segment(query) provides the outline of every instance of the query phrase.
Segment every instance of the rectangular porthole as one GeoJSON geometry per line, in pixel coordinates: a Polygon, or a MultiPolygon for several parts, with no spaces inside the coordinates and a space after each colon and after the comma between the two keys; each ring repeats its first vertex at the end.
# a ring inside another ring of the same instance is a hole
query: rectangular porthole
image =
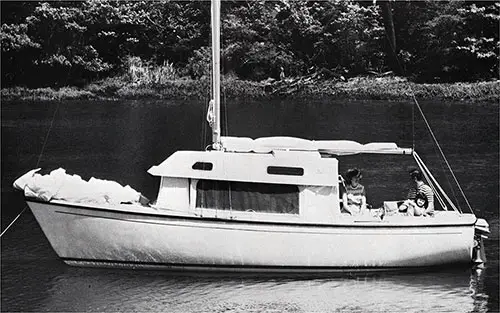
{"type": "Polygon", "coordinates": [[[213,167],[213,164],[209,162],[195,162],[197,163],[193,164],[192,169],[196,170],[211,171],[213,167]]]}
{"type": "Polygon", "coordinates": [[[272,166],[268,166],[267,169],[267,174],[280,175],[299,176],[303,176],[304,174],[304,169],[302,168],[296,167],[292,167],[272,166]]]}

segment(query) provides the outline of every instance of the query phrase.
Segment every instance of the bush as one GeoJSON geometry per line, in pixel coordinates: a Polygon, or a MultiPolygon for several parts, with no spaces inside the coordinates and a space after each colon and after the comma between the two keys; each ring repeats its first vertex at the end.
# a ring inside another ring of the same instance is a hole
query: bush
{"type": "Polygon", "coordinates": [[[139,57],[131,57],[129,56],[126,61],[127,71],[128,76],[133,85],[143,85],[150,86],[154,84],[162,84],[168,81],[178,79],[180,76],[177,70],[172,63],[168,61],[164,61],[162,65],[155,65],[150,62],[144,61],[139,57]]]}
{"type": "Polygon", "coordinates": [[[2,100],[20,99],[21,100],[68,100],[87,99],[91,99],[96,98],[96,95],[90,91],[81,89],[74,87],[65,87],[58,89],[54,89],[49,87],[45,88],[30,89],[22,87],[15,87],[17,88],[3,89],[1,94],[2,100]]]}
{"type": "Polygon", "coordinates": [[[206,47],[206,46],[194,51],[194,56],[190,57],[186,66],[186,74],[190,76],[191,78],[195,79],[200,78],[205,76],[210,78],[211,74],[211,61],[212,63],[211,56],[211,47],[206,47]]]}

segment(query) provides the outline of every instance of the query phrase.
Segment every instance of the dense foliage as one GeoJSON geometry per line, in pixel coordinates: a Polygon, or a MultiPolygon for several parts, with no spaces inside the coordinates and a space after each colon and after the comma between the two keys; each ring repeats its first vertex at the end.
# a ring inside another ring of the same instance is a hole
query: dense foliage
{"type": "MultiPolygon", "coordinates": [[[[222,27],[223,71],[243,79],[260,80],[270,77],[308,75],[316,72],[320,77],[340,79],[372,73],[378,74],[390,71],[417,81],[434,82],[490,80],[498,77],[500,3],[487,1],[352,1],[337,0],[320,1],[222,1],[222,27]]],[[[160,68],[155,76],[167,74],[173,79],[188,76],[198,78],[208,74],[210,62],[210,1],[103,1],[90,0],[86,1],[25,2],[1,1],[2,86],[48,86],[81,85],[106,77],[129,73],[136,76],[140,67],[160,68]]]]}

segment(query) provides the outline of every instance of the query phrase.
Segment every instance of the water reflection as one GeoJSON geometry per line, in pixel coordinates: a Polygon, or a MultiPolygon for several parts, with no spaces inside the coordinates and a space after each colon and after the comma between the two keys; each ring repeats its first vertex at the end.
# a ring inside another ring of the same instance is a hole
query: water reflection
{"type": "Polygon", "coordinates": [[[474,305],[473,312],[488,312],[488,296],[486,292],[484,282],[486,274],[486,269],[482,269],[478,268],[472,270],[469,289],[471,293],[471,296],[474,300],[474,305]]]}
{"type": "Polygon", "coordinates": [[[482,272],[460,269],[445,271],[404,275],[390,275],[304,279],[282,277],[215,276],[195,275],[185,276],[162,272],[141,272],[121,270],[89,269],[65,267],[63,271],[52,277],[48,282],[46,296],[36,307],[41,310],[60,311],[119,311],[125,308],[129,311],[200,312],[198,311],[231,312],[290,311],[295,312],[356,311],[390,312],[487,312],[488,297],[483,290],[482,272]]]}

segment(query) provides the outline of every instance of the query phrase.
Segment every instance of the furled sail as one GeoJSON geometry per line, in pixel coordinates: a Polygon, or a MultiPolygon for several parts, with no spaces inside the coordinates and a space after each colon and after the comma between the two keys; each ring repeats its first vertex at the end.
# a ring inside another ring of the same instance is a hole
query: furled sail
{"type": "Polygon", "coordinates": [[[265,137],[254,139],[246,137],[221,137],[222,144],[225,150],[231,152],[245,152],[268,153],[279,150],[298,151],[315,151],[327,154],[338,155],[346,155],[362,153],[395,154],[411,154],[413,149],[397,147],[397,144],[389,142],[377,142],[362,144],[355,141],[345,140],[320,140],[316,141],[293,137],[265,137]]]}
{"type": "Polygon", "coordinates": [[[28,172],[16,180],[13,185],[16,189],[23,190],[26,197],[35,198],[46,201],[55,200],[64,200],[72,202],[80,202],[100,204],[140,203],[144,204],[148,201],[141,194],[129,186],[123,186],[114,181],[98,179],[93,177],[87,181],[83,180],[79,175],[68,175],[64,169],[60,168],[47,175],[43,175],[36,173],[41,169],[35,169],[28,172]]]}

